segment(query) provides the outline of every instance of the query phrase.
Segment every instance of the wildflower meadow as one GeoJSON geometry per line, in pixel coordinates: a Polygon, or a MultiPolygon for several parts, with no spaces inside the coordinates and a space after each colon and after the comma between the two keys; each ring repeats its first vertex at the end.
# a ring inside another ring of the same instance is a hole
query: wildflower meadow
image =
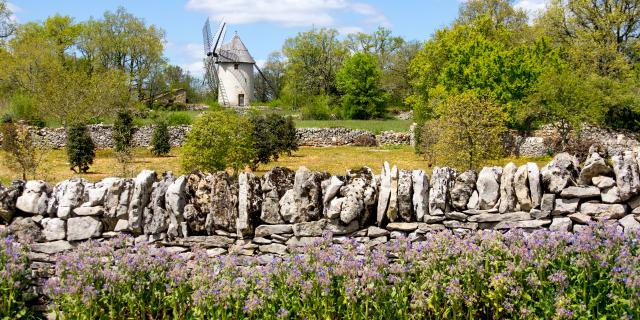
{"type": "MultiPolygon", "coordinates": [[[[326,234],[323,241],[301,248],[296,253],[257,264],[257,259],[231,255],[208,257],[205,250],[195,250],[192,256],[175,254],[148,244],[133,245],[130,238],[120,237],[109,241],[83,243],[76,250],[60,255],[56,265],[56,275],[47,281],[44,290],[50,302],[49,309],[63,319],[370,319],[640,319],[640,234],[624,235],[612,227],[594,226],[581,233],[534,232],[512,231],[506,233],[483,231],[459,237],[449,232],[428,234],[424,241],[412,242],[407,239],[398,239],[370,250],[360,243],[350,240],[339,241],[326,234]]],[[[26,259],[19,246],[9,237],[2,240],[1,260],[2,319],[26,312],[20,294],[26,259]]]]}

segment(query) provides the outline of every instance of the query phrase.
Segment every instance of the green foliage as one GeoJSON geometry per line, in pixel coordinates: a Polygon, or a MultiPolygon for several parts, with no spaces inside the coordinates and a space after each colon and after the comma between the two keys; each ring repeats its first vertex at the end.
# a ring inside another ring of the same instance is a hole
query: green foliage
{"type": "Polygon", "coordinates": [[[506,130],[504,123],[505,116],[499,105],[491,102],[485,98],[481,98],[471,93],[465,93],[460,95],[450,96],[437,106],[439,117],[425,122],[422,127],[422,133],[421,146],[430,165],[451,166],[460,169],[477,169],[488,160],[500,158],[503,154],[502,136],[506,130]]]}
{"type": "Polygon", "coordinates": [[[364,119],[379,118],[384,116],[387,99],[387,95],[380,87],[381,72],[376,63],[375,57],[369,54],[363,53],[356,53],[345,61],[337,75],[337,85],[338,89],[342,94],[341,99],[344,118],[349,119],[364,119]]]}
{"type": "Polygon", "coordinates": [[[95,146],[88,131],[86,126],[83,124],[72,124],[66,128],[67,137],[66,146],[67,155],[70,167],[71,170],[77,173],[86,173],[89,168],[89,165],[93,164],[93,160],[95,157],[95,146]]]}
{"type": "Polygon", "coordinates": [[[126,110],[118,111],[114,124],[113,128],[113,132],[114,148],[116,152],[124,152],[130,148],[132,143],[133,132],[134,126],[133,122],[133,118],[130,111],[126,110]]]}
{"type": "Polygon", "coordinates": [[[170,143],[170,138],[169,134],[168,125],[166,121],[161,119],[156,122],[153,133],[151,141],[152,149],[152,153],[156,156],[164,156],[168,154],[171,148],[170,143]]]}
{"type": "Polygon", "coordinates": [[[13,123],[10,117],[1,123],[2,129],[2,145],[4,165],[16,172],[20,172],[23,180],[26,180],[28,177],[35,178],[37,170],[41,163],[46,152],[44,142],[37,138],[37,135],[31,135],[27,126],[13,123]]]}
{"type": "Polygon", "coordinates": [[[38,113],[36,109],[34,99],[26,94],[20,93],[15,93],[11,98],[9,111],[12,115],[14,119],[18,119],[27,121],[31,125],[39,127],[44,127],[46,123],[42,119],[38,113]]]}
{"type": "Polygon", "coordinates": [[[166,120],[167,124],[172,126],[181,125],[188,125],[192,124],[193,120],[192,116],[187,112],[171,112],[166,115],[166,120]]]}
{"type": "Polygon", "coordinates": [[[216,171],[232,168],[235,173],[252,163],[256,153],[254,148],[253,133],[253,127],[248,119],[238,116],[235,112],[228,110],[206,112],[198,117],[187,135],[185,144],[183,148],[183,157],[182,161],[184,170],[188,172],[193,170],[216,171]]]}
{"type": "Polygon", "coordinates": [[[291,117],[284,117],[275,113],[271,113],[266,115],[261,115],[257,114],[251,115],[250,120],[253,126],[253,137],[256,154],[256,158],[253,160],[252,167],[255,171],[259,163],[266,164],[272,161],[277,161],[281,153],[285,153],[290,154],[298,149],[298,143],[294,124],[291,117]]]}
{"type": "Polygon", "coordinates": [[[305,120],[324,120],[335,119],[337,116],[337,114],[331,106],[334,102],[334,98],[328,95],[318,95],[316,96],[310,97],[301,110],[301,118],[305,120]]]}

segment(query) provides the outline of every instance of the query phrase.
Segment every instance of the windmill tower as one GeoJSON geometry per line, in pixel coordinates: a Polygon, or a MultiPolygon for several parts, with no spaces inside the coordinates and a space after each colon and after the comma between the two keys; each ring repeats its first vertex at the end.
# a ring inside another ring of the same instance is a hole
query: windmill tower
{"type": "Polygon", "coordinates": [[[226,32],[226,23],[222,22],[215,36],[212,36],[208,18],[203,28],[204,47],[206,56],[205,59],[205,80],[209,85],[212,90],[217,88],[218,94],[218,101],[221,106],[230,107],[239,107],[248,106],[253,99],[254,93],[254,67],[271,87],[238,35],[236,32],[229,43],[223,43],[226,32]]]}

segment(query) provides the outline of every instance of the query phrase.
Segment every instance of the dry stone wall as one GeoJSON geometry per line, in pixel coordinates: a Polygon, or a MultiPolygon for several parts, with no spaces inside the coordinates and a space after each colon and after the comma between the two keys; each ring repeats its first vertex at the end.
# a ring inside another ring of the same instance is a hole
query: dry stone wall
{"type": "Polygon", "coordinates": [[[400,236],[418,241],[428,232],[447,230],[460,234],[482,229],[507,230],[517,228],[528,230],[541,229],[577,232],[593,221],[612,224],[626,232],[640,229],[640,182],[639,155],[631,150],[606,160],[594,151],[583,165],[566,153],[559,154],[543,168],[531,162],[520,166],[510,163],[503,167],[486,167],[479,171],[458,172],[450,167],[436,168],[431,173],[420,170],[402,170],[385,162],[379,175],[366,167],[339,175],[311,171],[302,166],[296,171],[280,167],[274,168],[261,177],[247,171],[234,178],[225,172],[208,173],[196,172],[181,176],[144,170],[134,178],[106,178],[95,183],[77,178],[63,181],[53,186],[38,180],[16,181],[0,189],[0,232],[8,232],[24,242],[31,241],[34,260],[40,263],[51,263],[56,253],[71,249],[82,241],[107,238],[125,234],[178,251],[188,251],[194,246],[203,246],[221,254],[232,251],[248,255],[261,254],[284,254],[292,247],[313,242],[328,232],[337,237],[351,237],[374,246],[400,236]]]}

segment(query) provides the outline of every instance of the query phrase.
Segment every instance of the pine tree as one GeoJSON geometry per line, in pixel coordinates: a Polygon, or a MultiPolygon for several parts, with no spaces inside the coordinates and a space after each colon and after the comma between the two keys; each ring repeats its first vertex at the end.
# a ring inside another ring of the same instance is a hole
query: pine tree
{"type": "Polygon", "coordinates": [[[72,124],[67,129],[67,137],[66,146],[67,154],[71,170],[77,173],[79,172],[86,173],[89,168],[89,165],[93,164],[93,160],[95,157],[95,146],[90,136],[86,126],[83,124],[72,124]]]}
{"type": "Polygon", "coordinates": [[[114,148],[116,152],[126,152],[131,146],[133,134],[133,119],[129,111],[119,111],[114,124],[113,131],[114,148]]]}
{"type": "Polygon", "coordinates": [[[168,154],[170,150],[170,139],[167,122],[163,119],[161,119],[156,122],[151,141],[152,147],[152,153],[156,156],[164,156],[168,154]]]}

